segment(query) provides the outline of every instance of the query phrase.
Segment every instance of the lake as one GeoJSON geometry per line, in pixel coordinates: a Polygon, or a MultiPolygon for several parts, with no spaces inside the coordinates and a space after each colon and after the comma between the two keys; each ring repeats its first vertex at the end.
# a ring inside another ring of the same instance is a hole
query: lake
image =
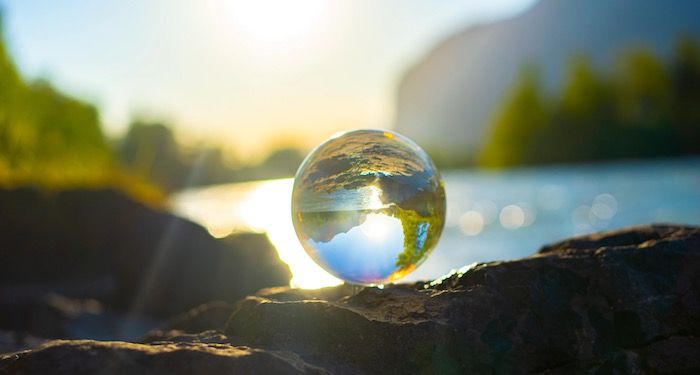
{"type": "MultiPolygon", "coordinates": [[[[443,172],[447,196],[447,212],[446,227],[436,248],[422,266],[404,280],[433,279],[470,263],[525,257],[538,250],[542,245],[575,235],[632,225],[664,222],[700,225],[700,158],[621,162],[600,164],[512,169],[503,171],[453,170],[443,172]]],[[[341,282],[325,272],[308,257],[296,238],[290,216],[292,178],[221,185],[187,190],[172,196],[171,205],[176,213],[201,224],[214,236],[222,237],[237,231],[252,231],[265,232],[293,273],[292,285],[307,288],[335,285],[341,282]]]]}

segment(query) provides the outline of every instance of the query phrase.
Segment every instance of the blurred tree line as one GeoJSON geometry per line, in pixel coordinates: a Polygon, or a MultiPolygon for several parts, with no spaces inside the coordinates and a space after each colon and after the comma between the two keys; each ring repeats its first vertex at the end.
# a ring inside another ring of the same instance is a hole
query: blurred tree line
{"type": "Polygon", "coordinates": [[[292,148],[281,148],[273,151],[261,162],[253,164],[241,164],[229,159],[221,148],[206,146],[185,146],[177,142],[172,130],[169,126],[158,122],[134,121],[125,136],[115,142],[115,154],[120,166],[142,179],[152,182],[169,192],[187,187],[241,181],[286,177],[293,176],[303,158],[302,151],[292,148]]]}
{"type": "Polygon", "coordinates": [[[619,59],[617,67],[607,74],[597,71],[584,56],[573,60],[561,87],[554,95],[545,95],[539,81],[536,67],[527,67],[522,73],[510,95],[490,126],[491,134],[479,158],[480,166],[497,167],[550,163],[560,163],[627,158],[643,158],[700,153],[700,49],[694,40],[687,38],[679,42],[671,59],[665,63],[648,49],[631,50],[619,59]]]}
{"type": "MultiPolygon", "coordinates": [[[[479,158],[478,164],[493,167],[533,164],[575,162],[606,159],[651,157],[700,153],[700,48],[692,39],[680,41],[673,56],[666,64],[647,49],[634,50],[621,57],[617,68],[606,74],[597,71],[583,56],[573,61],[560,89],[555,95],[544,95],[535,67],[525,69],[490,127],[492,132],[479,158]]],[[[5,47],[0,22],[0,186],[34,184],[55,187],[70,185],[103,185],[116,186],[147,199],[190,186],[292,176],[304,156],[298,149],[284,148],[274,151],[260,163],[244,164],[230,160],[220,147],[185,145],[178,142],[171,128],[163,123],[140,120],[133,122],[124,137],[110,141],[102,133],[98,111],[94,106],[61,93],[44,80],[27,82],[20,76],[5,47]]]]}
{"type": "Polygon", "coordinates": [[[57,187],[107,185],[121,188],[145,200],[158,200],[161,194],[190,186],[256,179],[292,176],[304,156],[299,150],[288,148],[278,149],[261,162],[253,165],[237,164],[228,160],[222,149],[208,146],[185,146],[178,143],[170,127],[159,122],[135,121],[121,139],[109,140],[103,134],[97,109],[90,104],[61,93],[44,80],[28,82],[21,77],[6,49],[0,21],[0,186],[8,186],[32,184],[52,188],[57,187]]]}

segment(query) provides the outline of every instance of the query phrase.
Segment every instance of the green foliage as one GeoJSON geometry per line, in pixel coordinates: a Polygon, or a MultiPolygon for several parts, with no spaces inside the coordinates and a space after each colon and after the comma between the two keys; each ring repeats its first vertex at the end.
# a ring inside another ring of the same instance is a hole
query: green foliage
{"type": "Polygon", "coordinates": [[[523,71],[515,89],[493,125],[492,143],[498,144],[499,148],[487,147],[482,156],[482,163],[489,166],[508,165],[514,164],[523,157],[533,156],[527,152],[536,148],[536,138],[531,136],[532,133],[540,133],[547,125],[545,104],[543,100],[536,71],[531,67],[523,71]],[[513,126],[510,124],[527,124],[527,127],[521,126],[513,126]]]}
{"type": "Polygon", "coordinates": [[[545,98],[533,68],[525,69],[491,125],[491,133],[478,162],[485,167],[500,167],[531,164],[577,162],[603,159],[640,158],[700,153],[700,105],[700,47],[690,39],[684,39],[679,44],[671,62],[665,65],[650,51],[643,49],[633,50],[622,56],[616,69],[609,76],[598,73],[584,57],[574,58],[561,88],[556,95],[545,98]]]}
{"type": "Polygon", "coordinates": [[[671,87],[671,110],[672,116],[671,125],[678,136],[681,148],[689,153],[700,153],[700,116],[700,49],[693,39],[687,38],[680,41],[678,45],[675,58],[671,65],[670,73],[671,87]]]}
{"type": "MultiPolygon", "coordinates": [[[[404,243],[404,250],[397,256],[396,265],[398,268],[397,273],[403,275],[412,271],[423,257],[426,251],[431,250],[434,246],[439,237],[442,230],[441,216],[435,215],[421,216],[418,212],[408,209],[403,209],[398,206],[393,205],[391,215],[397,217],[401,222],[403,227],[404,243]],[[422,246],[418,247],[418,235],[423,238],[422,246]]],[[[397,279],[402,276],[398,276],[397,279]]]]}
{"type": "Polygon", "coordinates": [[[140,121],[133,122],[126,135],[110,146],[102,134],[98,111],[91,105],[61,93],[45,81],[26,82],[19,74],[5,48],[0,28],[0,186],[8,186],[32,184],[50,188],[63,188],[77,186],[108,186],[122,189],[142,200],[157,204],[162,198],[161,190],[166,192],[197,185],[222,183],[247,179],[292,176],[303,157],[298,150],[287,149],[279,150],[258,166],[234,167],[225,158],[222,149],[211,147],[187,147],[178,143],[170,127],[164,124],[140,121]]]}
{"type": "Polygon", "coordinates": [[[66,177],[66,179],[79,180],[96,174],[109,165],[110,159],[109,149],[101,133],[98,114],[93,106],[67,96],[57,91],[46,82],[42,81],[27,83],[22,80],[8,55],[0,34],[0,182],[21,179],[31,180],[35,176],[42,176],[47,179],[66,177]]]}

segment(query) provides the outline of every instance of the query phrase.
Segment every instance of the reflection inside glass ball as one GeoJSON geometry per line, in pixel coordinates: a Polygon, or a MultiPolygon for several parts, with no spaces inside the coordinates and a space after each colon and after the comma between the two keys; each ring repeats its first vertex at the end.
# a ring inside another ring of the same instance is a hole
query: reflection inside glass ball
{"type": "Polygon", "coordinates": [[[402,278],[422,263],[436,244],[444,226],[445,210],[445,195],[442,179],[428,155],[412,141],[396,133],[382,130],[356,130],[338,135],[320,145],[307,156],[297,173],[294,184],[292,203],[293,222],[297,235],[306,251],[315,261],[330,273],[350,283],[366,285],[384,284],[402,278]]]}

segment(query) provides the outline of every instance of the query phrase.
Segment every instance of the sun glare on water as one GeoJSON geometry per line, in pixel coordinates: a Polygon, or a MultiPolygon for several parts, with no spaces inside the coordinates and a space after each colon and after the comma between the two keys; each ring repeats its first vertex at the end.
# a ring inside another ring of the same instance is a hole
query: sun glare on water
{"type": "Polygon", "coordinates": [[[304,288],[318,288],[327,286],[340,285],[342,281],[329,274],[314,262],[305,251],[299,242],[295,233],[290,214],[291,210],[291,195],[293,180],[288,179],[263,182],[246,197],[238,209],[238,213],[247,226],[252,229],[266,232],[270,240],[276,248],[280,259],[288,264],[293,275],[291,282],[292,286],[304,288]]]}
{"type": "Polygon", "coordinates": [[[281,260],[288,265],[292,274],[291,286],[312,289],[342,284],[342,281],[328,273],[314,262],[305,251],[297,238],[291,218],[291,198],[293,179],[280,179],[261,182],[242,183],[205,188],[182,193],[173,199],[173,209],[179,214],[205,226],[212,235],[219,238],[227,236],[236,231],[248,231],[265,232],[276,249],[281,260]]]}

